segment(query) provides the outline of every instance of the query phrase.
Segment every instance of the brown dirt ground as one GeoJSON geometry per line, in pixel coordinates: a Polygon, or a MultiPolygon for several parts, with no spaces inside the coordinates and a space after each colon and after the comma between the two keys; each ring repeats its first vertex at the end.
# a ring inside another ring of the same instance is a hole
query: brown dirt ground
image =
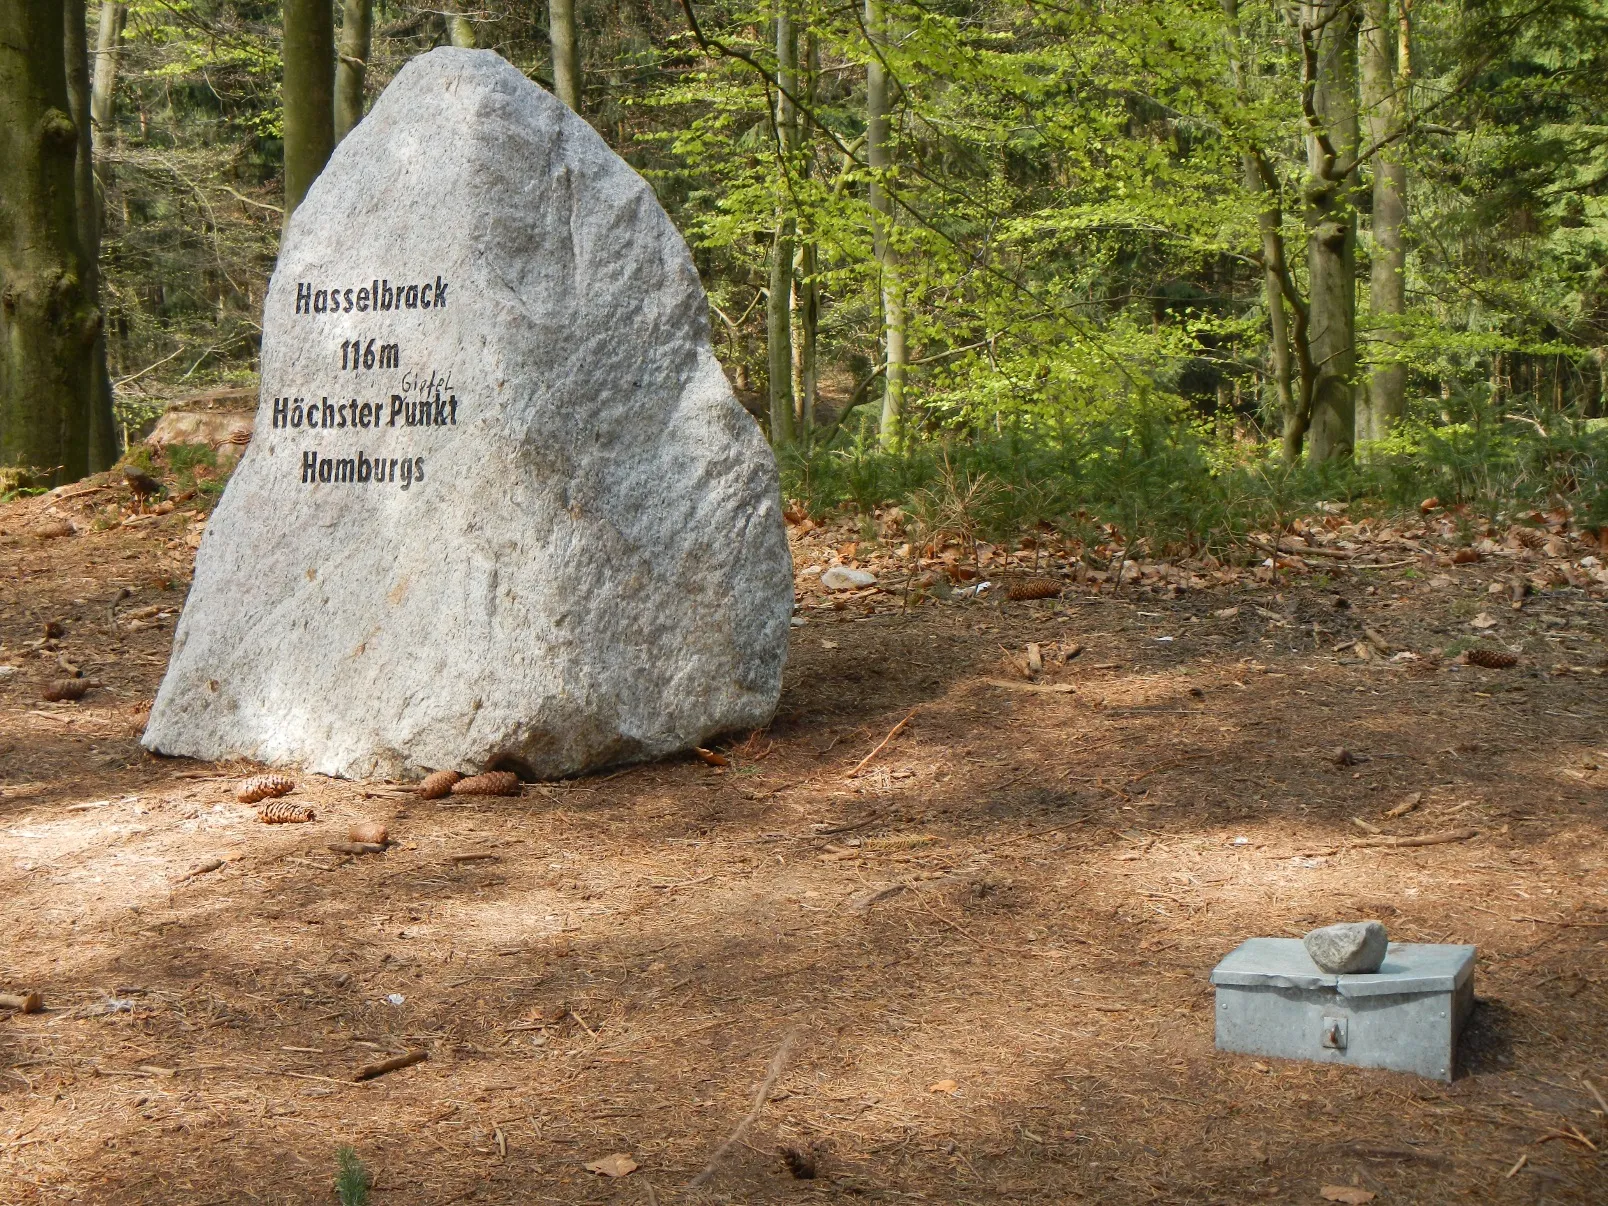
{"type": "Polygon", "coordinates": [[[0,692],[0,990],[40,989],[48,1011],[0,1016],[0,1202],[330,1202],[335,1145],[349,1142],[377,1176],[375,1203],[874,1200],[947,1202],[1319,1202],[1322,1185],[1357,1185],[1387,1202],[1605,1202],[1608,1080],[1608,904],[1601,659],[1608,607],[1579,588],[1548,590],[1513,611],[1498,597],[1498,633],[1527,660],[1508,672],[1334,653],[1367,624],[1394,647],[1443,646],[1487,605],[1491,563],[1353,572],[1115,597],[1095,582],[1053,600],[805,608],[775,725],[730,747],[726,769],[687,758],[523,790],[522,798],[421,802],[395,789],[305,776],[293,797],[317,807],[314,824],[264,826],[231,793],[246,768],[147,757],[136,738],[163,669],[198,530],[189,507],[123,527],[118,489],[0,506],[0,664],[16,665],[0,692]],[[1241,939],[1377,915],[1399,940],[1476,942],[1478,1001],[1456,1082],[1216,1053],[1208,972],[1241,939]],[[1082,656],[1045,673],[1073,694],[1001,688],[1001,652],[1082,643],[1082,656]],[[754,1124],[700,1190],[685,1187],[749,1110],[770,1061],[791,1033],[791,1057],[754,1124]],[[1475,826],[1474,839],[1411,850],[1360,846],[1353,816],[1399,836],[1475,826]],[[388,819],[400,846],[355,861],[328,852],[354,821],[388,819]],[[62,659],[102,685],[79,704],[39,701],[62,659]],[[357,1084],[356,1068],[408,1048],[429,1050],[428,1062],[357,1084]],[[777,1157],[778,1146],[815,1150],[819,1175],[795,1180],[777,1157]],[[46,540],[34,533],[49,507],[77,519],[79,535],[46,540]],[[639,1170],[611,1180],[583,1166],[612,1152],[630,1152],[639,1170]],[[847,775],[912,708],[915,717],[856,778],[847,775]],[[1423,802],[1399,820],[1381,814],[1416,791],[1423,802]]]}

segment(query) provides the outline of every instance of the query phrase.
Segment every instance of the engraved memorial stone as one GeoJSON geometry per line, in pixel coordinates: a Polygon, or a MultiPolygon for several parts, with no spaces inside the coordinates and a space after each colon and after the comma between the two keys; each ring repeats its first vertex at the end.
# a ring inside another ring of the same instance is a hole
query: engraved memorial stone
{"type": "Polygon", "coordinates": [[[792,575],[773,458],[761,434],[736,401],[709,346],[707,302],[685,245],[643,181],[582,120],[492,52],[441,48],[410,61],[335,154],[292,219],[264,307],[261,394],[254,437],[211,520],[144,743],[151,750],[211,759],[241,756],[352,777],[503,767],[545,777],[654,756],[768,722],[778,699],[792,604],[792,575]]]}

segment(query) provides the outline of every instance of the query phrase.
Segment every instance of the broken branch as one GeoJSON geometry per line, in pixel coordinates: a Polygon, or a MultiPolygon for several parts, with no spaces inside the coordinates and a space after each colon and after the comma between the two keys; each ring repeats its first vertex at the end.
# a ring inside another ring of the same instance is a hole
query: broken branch
{"type": "Polygon", "coordinates": [[[854,778],[874,759],[879,755],[898,734],[905,728],[916,713],[917,709],[913,708],[902,720],[895,725],[882,742],[847,774],[846,778],[854,778]]]}
{"type": "Polygon", "coordinates": [[[351,1078],[358,1082],[370,1080],[396,1070],[403,1069],[429,1059],[429,1051],[420,1049],[364,1066],[351,1078]]]}
{"type": "Polygon", "coordinates": [[[1422,847],[1461,841],[1476,837],[1479,831],[1472,828],[1468,828],[1411,837],[1383,837],[1364,839],[1353,842],[1353,846],[1366,847],[1388,847],[1393,848],[1422,847]]]}

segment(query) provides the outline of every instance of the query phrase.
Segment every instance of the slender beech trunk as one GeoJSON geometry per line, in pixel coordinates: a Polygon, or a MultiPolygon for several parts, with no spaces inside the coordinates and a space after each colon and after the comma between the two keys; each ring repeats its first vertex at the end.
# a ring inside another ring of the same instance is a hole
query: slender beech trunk
{"type": "Polygon", "coordinates": [[[775,24],[778,87],[774,122],[783,179],[779,182],[778,209],[779,218],[773,241],[769,289],[766,305],[770,431],[772,443],[780,445],[794,438],[793,364],[791,330],[796,222],[787,193],[785,176],[793,171],[798,135],[798,115],[792,97],[798,96],[797,37],[789,0],[779,0],[775,24]]]}
{"type": "Polygon", "coordinates": [[[447,18],[450,42],[454,47],[472,49],[478,46],[474,25],[463,13],[464,0],[453,0],[451,7],[452,11],[447,18]]]}
{"type": "MultiPolygon", "coordinates": [[[[1373,156],[1372,239],[1370,278],[1370,310],[1377,320],[1371,336],[1386,356],[1406,336],[1399,323],[1406,311],[1404,229],[1407,213],[1407,170],[1399,151],[1386,148],[1373,156]]],[[[1369,144],[1375,144],[1396,129],[1402,116],[1399,98],[1407,78],[1392,63],[1398,32],[1390,26],[1390,0],[1364,0],[1362,43],[1362,95],[1369,144]]],[[[1406,363],[1386,363],[1374,367],[1359,398],[1356,435],[1358,442],[1384,439],[1405,412],[1406,363]]]]}
{"type": "Polygon", "coordinates": [[[103,0],[101,7],[95,60],[92,73],[91,115],[94,135],[97,145],[108,147],[114,142],[114,106],[122,37],[126,25],[127,5],[113,0],[103,0]]]}
{"type": "Polygon", "coordinates": [[[90,472],[91,351],[101,324],[100,313],[85,285],[85,267],[76,221],[75,167],[79,138],[71,116],[64,57],[66,25],[63,0],[12,0],[0,5],[0,179],[0,465],[31,468],[38,480],[60,485],[90,472]]]}
{"type": "MultiPolygon", "coordinates": [[[[80,246],[84,294],[100,310],[99,254],[101,221],[92,132],[92,87],[87,38],[87,14],[85,0],[64,0],[64,53],[71,115],[76,129],[75,182],[75,223],[80,246]]],[[[107,361],[103,318],[89,351],[92,390],[88,417],[89,468],[92,472],[110,467],[117,458],[117,439],[113,408],[113,394],[107,361]]]]}
{"type": "Polygon", "coordinates": [[[1355,254],[1356,230],[1354,158],[1358,147],[1356,12],[1354,0],[1306,0],[1302,7],[1309,96],[1307,141],[1308,177],[1306,186],[1311,354],[1315,370],[1308,452],[1312,462],[1321,463],[1351,455],[1355,436],[1355,254]]]}
{"type": "MultiPolygon", "coordinates": [[[[807,439],[813,426],[818,383],[819,291],[816,275],[818,268],[818,248],[813,239],[807,238],[799,245],[792,302],[793,332],[793,386],[797,431],[807,439]]],[[[807,34],[801,96],[812,107],[816,101],[819,64],[816,35],[807,34]]],[[[808,171],[801,159],[800,171],[808,171]]]]}
{"type": "Polygon", "coordinates": [[[794,346],[794,393],[798,432],[807,437],[815,422],[815,405],[818,393],[818,367],[819,291],[816,279],[818,268],[818,247],[813,241],[805,241],[799,247],[794,298],[795,307],[796,335],[794,346]]]}
{"type": "Polygon", "coordinates": [[[282,88],[286,225],[327,161],[334,145],[334,41],[332,0],[283,0],[283,84],[282,88]]]}
{"type": "Polygon", "coordinates": [[[552,70],[555,94],[576,113],[582,113],[581,87],[582,79],[574,0],[548,0],[549,33],[552,55],[552,70]]]}
{"type": "Polygon", "coordinates": [[[367,61],[370,56],[372,39],[372,0],[344,0],[335,89],[334,133],[337,144],[362,120],[365,108],[365,88],[367,61]]]}
{"type": "Polygon", "coordinates": [[[874,45],[867,69],[867,159],[871,174],[869,198],[874,215],[874,249],[880,267],[884,338],[884,393],[879,435],[881,446],[895,449],[903,444],[904,392],[907,361],[904,308],[897,253],[892,244],[893,210],[888,178],[891,167],[890,82],[880,55],[887,42],[880,0],[865,0],[865,24],[874,45]]]}
{"type": "Polygon", "coordinates": [[[1258,213],[1258,226],[1261,240],[1265,298],[1269,317],[1268,375],[1273,385],[1281,419],[1283,456],[1290,465],[1299,460],[1310,417],[1310,407],[1301,404],[1308,400],[1304,390],[1298,398],[1293,382],[1289,316],[1284,295],[1284,280],[1287,269],[1282,228],[1282,207],[1277,193],[1266,187],[1257,156],[1246,155],[1243,165],[1247,188],[1261,195],[1263,203],[1258,213]]]}
{"type": "MultiPolygon", "coordinates": [[[[1282,445],[1286,461],[1293,464],[1299,459],[1310,416],[1309,396],[1304,389],[1298,400],[1293,385],[1291,338],[1285,294],[1287,270],[1283,232],[1283,207],[1277,180],[1258,149],[1244,151],[1241,161],[1243,185],[1259,202],[1257,211],[1265,300],[1269,318],[1268,376],[1273,385],[1282,423],[1282,445]]],[[[1249,102],[1243,37],[1238,21],[1238,0],[1222,0],[1222,8],[1230,23],[1230,53],[1231,79],[1236,92],[1243,101],[1249,102]]],[[[1298,300],[1296,306],[1300,320],[1302,309],[1298,300]]]]}

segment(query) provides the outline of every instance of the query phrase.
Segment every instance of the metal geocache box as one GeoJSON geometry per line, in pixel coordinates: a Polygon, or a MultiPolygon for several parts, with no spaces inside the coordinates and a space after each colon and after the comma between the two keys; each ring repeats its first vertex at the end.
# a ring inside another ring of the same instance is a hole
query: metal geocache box
{"type": "Polygon", "coordinates": [[[1472,1007],[1475,947],[1462,945],[1391,943],[1379,973],[1336,976],[1316,967],[1299,939],[1257,938],[1248,940],[1222,960],[1210,975],[1216,990],[1216,1045],[1220,1050],[1273,1057],[1386,1068],[1450,1082],[1454,1075],[1457,1038],[1472,1007]]]}

